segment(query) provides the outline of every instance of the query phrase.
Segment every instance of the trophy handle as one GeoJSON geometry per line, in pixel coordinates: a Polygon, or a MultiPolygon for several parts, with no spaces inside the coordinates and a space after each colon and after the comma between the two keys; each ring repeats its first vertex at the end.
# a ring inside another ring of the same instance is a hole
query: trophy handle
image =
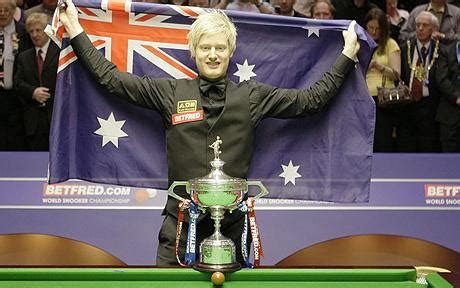
{"type": "Polygon", "coordinates": [[[185,200],[185,199],[178,195],[174,192],[174,188],[177,186],[186,186],[187,194],[189,190],[189,185],[188,181],[174,181],[168,189],[168,195],[169,195],[178,200],[181,201],[185,200]]]}
{"type": "Polygon", "coordinates": [[[257,199],[265,196],[269,194],[269,192],[265,186],[263,185],[261,181],[247,181],[247,185],[250,186],[258,186],[260,190],[260,191],[255,197],[254,195],[254,199],[257,199]]]}

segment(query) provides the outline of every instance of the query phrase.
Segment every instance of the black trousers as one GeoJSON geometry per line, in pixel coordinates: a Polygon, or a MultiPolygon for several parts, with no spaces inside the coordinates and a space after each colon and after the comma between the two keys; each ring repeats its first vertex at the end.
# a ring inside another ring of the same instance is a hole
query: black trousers
{"type": "MultiPolygon", "coordinates": [[[[177,266],[179,265],[175,255],[176,231],[177,223],[177,219],[174,214],[166,213],[158,238],[159,242],[157,252],[157,266],[177,266]]],[[[234,241],[236,248],[236,260],[245,268],[245,263],[241,251],[241,239],[244,226],[244,214],[240,211],[236,210],[231,213],[226,213],[224,218],[221,222],[221,233],[234,241]]],[[[197,227],[197,245],[196,250],[198,253],[201,241],[214,233],[214,222],[210,217],[209,212],[205,215],[199,217],[197,227]]],[[[184,262],[188,230],[188,216],[184,222],[180,240],[179,255],[181,262],[184,262]]],[[[250,240],[250,233],[248,230],[248,237],[247,242],[249,248],[250,240]]],[[[197,252],[197,261],[199,261],[197,252]]]]}
{"type": "Polygon", "coordinates": [[[401,108],[401,122],[397,140],[399,152],[439,152],[440,150],[438,123],[435,121],[435,117],[438,103],[435,97],[431,96],[422,98],[419,102],[412,103],[401,108]]]}
{"type": "Polygon", "coordinates": [[[447,152],[451,153],[460,152],[460,121],[451,124],[441,123],[440,124],[440,141],[441,139],[442,152],[447,152]]]}

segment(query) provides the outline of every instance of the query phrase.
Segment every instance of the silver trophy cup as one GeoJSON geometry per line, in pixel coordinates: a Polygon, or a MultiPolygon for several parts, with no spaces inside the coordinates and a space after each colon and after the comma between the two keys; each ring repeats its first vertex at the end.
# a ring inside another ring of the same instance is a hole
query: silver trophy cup
{"type": "Polygon", "coordinates": [[[239,178],[233,178],[225,174],[222,169],[225,162],[219,158],[222,141],[218,136],[217,139],[210,147],[214,150],[215,159],[210,162],[211,168],[211,172],[204,177],[192,179],[188,181],[176,181],[169,187],[168,192],[169,195],[181,201],[185,200],[174,192],[175,186],[184,186],[192,201],[198,206],[201,211],[209,211],[214,223],[215,232],[209,237],[203,240],[200,244],[199,262],[193,267],[198,270],[211,272],[214,271],[234,271],[240,269],[240,265],[236,260],[236,250],[235,245],[232,240],[224,236],[220,231],[221,221],[224,217],[226,211],[232,212],[243,200],[248,192],[248,186],[255,186],[259,187],[260,191],[254,198],[256,199],[267,195],[268,191],[260,181],[249,181],[239,178]]]}

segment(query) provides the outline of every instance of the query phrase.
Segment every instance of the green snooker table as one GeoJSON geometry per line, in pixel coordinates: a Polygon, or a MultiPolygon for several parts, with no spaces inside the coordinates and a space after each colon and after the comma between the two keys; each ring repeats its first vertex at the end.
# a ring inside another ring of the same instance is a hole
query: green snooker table
{"type": "MultiPolygon", "coordinates": [[[[93,288],[97,287],[112,288],[144,288],[151,287],[174,288],[213,287],[211,280],[211,273],[200,272],[187,268],[126,268],[0,268],[0,287],[17,288],[21,287],[34,288],[64,288],[68,287],[79,288],[93,288]]],[[[221,287],[262,287],[266,288],[275,287],[287,288],[292,287],[358,288],[383,287],[432,287],[441,288],[454,287],[437,273],[429,274],[426,278],[426,284],[420,284],[416,282],[416,270],[411,268],[371,269],[326,269],[272,268],[244,269],[231,273],[225,273],[225,281],[221,287]]]]}

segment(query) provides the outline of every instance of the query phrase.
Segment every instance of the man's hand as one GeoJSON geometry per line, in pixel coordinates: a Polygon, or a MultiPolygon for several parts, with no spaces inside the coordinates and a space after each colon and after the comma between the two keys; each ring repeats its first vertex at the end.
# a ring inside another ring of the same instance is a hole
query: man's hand
{"type": "Polygon", "coordinates": [[[434,40],[438,40],[440,41],[444,39],[446,37],[445,34],[438,31],[434,31],[431,36],[434,40]]]}
{"type": "Polygon", "coordinates": [[[69,35],[70,39],[74,38],[76,36],[82,32],[83,32],[83,29],[78,20],[78,12],[72,1],[73,0],[64,0],[66,5],[63,5],[59,7],[60,16],[60,20],[63,24],[66,30],[66,31],[69,35]]]}
{"type": "Polygon", "coordinates": [[[37,87],[34,91],[32,96],[32,100],[33,99],[41,104],[44,104],[51,96],[49,92],[49,88],[43,87],[37,87]]]}
{"type": "Polygon", "coordinates": [[[342,53],[349,58],[355,61],[357,60],[356,55],[360,49],[360,45],[358,41],[357,35],[355,31],[356,22],[357,21],[353,20],[346,31],[342,31],[343,36],[345,44],[342,53]]]}
{"type": "Polygon", "coordinates": [[[457,106],[460,106],[460,95],[458,98],[457,96],[456,102],[457,106]]]}

